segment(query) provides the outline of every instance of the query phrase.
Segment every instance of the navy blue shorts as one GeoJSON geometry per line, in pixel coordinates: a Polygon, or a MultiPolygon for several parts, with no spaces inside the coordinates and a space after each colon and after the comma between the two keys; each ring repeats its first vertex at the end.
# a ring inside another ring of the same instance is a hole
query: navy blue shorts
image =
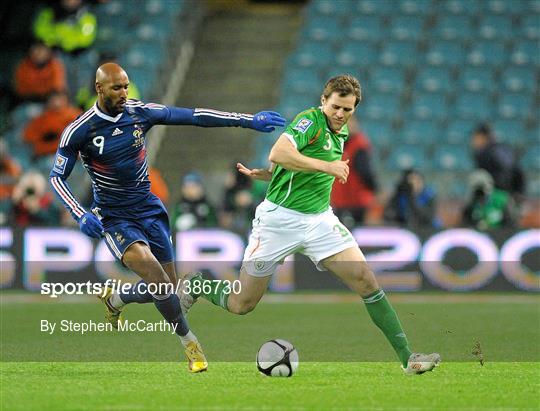
{"type": "Polygon", "coordinates": [[[105,228],[105,235],[106,243],[110,251],[117,259],[121,261],[126,249],[132,244],[136,242],[143,242],[149,246],[152,253],[160,263],[168,263],[174,261],[173,249],[169,223],[167,213],[138,220],[131,220],[113,219],[105,228]]]}

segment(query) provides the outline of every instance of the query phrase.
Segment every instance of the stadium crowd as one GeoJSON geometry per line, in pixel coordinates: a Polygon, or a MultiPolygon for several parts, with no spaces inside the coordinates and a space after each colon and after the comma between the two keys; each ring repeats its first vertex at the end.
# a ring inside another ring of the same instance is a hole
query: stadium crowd
{"type": "MultiPolygon", "coordinates": [[[[43,176],[49,172],[62,130],[84,110],[88,109],[95,101],[92,74],[83,79],[74,78],[85,55],[91,51],[99,29],[99,22],[92,10],[92,4],[81,0],[61,0],[39,10],[32,21],[32,36],[27,53],[19,62],[14,72],[10,103],[12,117],[24,120],[12,126],[11,132],[18,139],[15,145],[27,153],[31,162],[21,164],[21,159],[12,153],[11,144],[2,132],[0,143],[0,223],[20,226],[73,224],[66,211],[55,202],[43,176]]],[[[350,125],[350,136],[343,155],[351,160],[349,181],[344,185],[335,183],[332,201],[336,213],[348,227],[366,224],[396,224],[414,228],[423,227],[441,228],[444,224],[437,212],[437,194],[426,175],[412,168],[404,169],[392,192],[385,192],[381,189],[372,165],[374,161],[369,137],[355,119],[350,125]]],[[[461,218],[455,223],[482,229],[520,226],[520,210],[525,198],[525,178],[512,147],[499,142],[489,124],[479,124],[470,134],[470,155],[477,169],[468,180],[468,198],[462,198],[461,218]]],[[[206,196],[204,177],[195,170],[185,175],[178,190],[169,188],[157,168],[150,168],[152,189],[171,210],[171,224],[177,231],[197,228],[220,227],[244,234],[249,230],[255,207],[264,198],[265,184],[253,182],[231,167],[225,179],[222,199],[216,205],[206,196]]],[[[115,61],[115,53],[101,52],[97,62],[115,61]]],[[[139,98],[144,97],[135,84],[130,84],[130,97],[139,98]]],[[[84,192],[78,193],[89,202],[91,198],[90,185],[81,185],[84,192]]],[[[81,173],[74,178],[83,178],[81,173]]]]}

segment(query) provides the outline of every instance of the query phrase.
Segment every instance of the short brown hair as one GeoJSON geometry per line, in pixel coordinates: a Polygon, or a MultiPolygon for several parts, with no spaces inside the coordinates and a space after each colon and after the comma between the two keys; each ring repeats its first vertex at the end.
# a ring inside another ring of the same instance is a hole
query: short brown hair
{"type": "Polygon", "coordinates": [[[333,92],[337,92],[341,98],[351,94],[356,97],[355,108],[359,103],[361,99],[361,87],[359,81],[354,76],[347,74],[336,76],[328,80],[323,91],[323,95],[327,100],[333,92]]]}

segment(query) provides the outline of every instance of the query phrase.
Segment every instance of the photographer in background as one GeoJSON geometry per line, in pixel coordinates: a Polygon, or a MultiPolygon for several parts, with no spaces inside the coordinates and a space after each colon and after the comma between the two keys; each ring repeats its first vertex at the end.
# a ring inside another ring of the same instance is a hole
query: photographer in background
{"type": "Polygon", "coordinates": [[[244,235],[251,229],[251,224],[256,206],[256,199],[253,192],[253,181],[249,178],[237,170],[236,166],[237,162],[235,162],[229,171],[225,183],[225,190],[222,205],[219,216],[219,223],[221,227],[235,232],[244,235]]]}
{"type": "Polygon", "coordinates": [[[463,212],[463,222],[468,226],[474,227],[481,230],[496,228],[511,227],[515,225],[515,204],[510,194],[506,191],[495,188],[493,179],[487,171],[480,169],[471,174],[468,182],[470,194],[470,200],[463,212]]]}
{"type": "Polygon", "coordinates": [[[46,179],[38,172],[30,171],[23,175],[13,190],[12,201],[13,201],[12,216],[15,223],[19,226],[32,226],[36,225],[43,226],[57,226],[60,222],[60,210],[55,206],[53,195],[46,191],[47,185],[46,179]]]}
{"type": "Polygon", "coordinates": [[[398,183],[394,193],[388,203],[384,212],[385,220],[392,222],[396,222],[401,225],[414,228],[419,227],[432,227],[436,228],[440,227],[440,222],[435,216],[435,191],[430,187],[425,185],[423,176],[413,169],[408,169],[403,171],[401,178],[398,183]]]}
{"type": "Polygon", "coordinates": [[[215,209],[207,198],[201,175],[196,172],[190,172],[183,177],[181,188],[181,198],[175,206],[173,210],[172,219],[172,224],[177,231],[185,231],[196,228],[211,228],[217,226],[217,219],[215,209]]]}
{"type": "Polygon", "coordinates": [[[479,124],[472,134],[471,141],[471,145],[476,167],[485,170],[491,175],[494,188],[505,191],[511,194],[515,200],[520,201],[525,193],[525,179],[523,171],[520,167],[513,149],[506,144],[498,142],[495,134],[489,124],[479,124]]]}

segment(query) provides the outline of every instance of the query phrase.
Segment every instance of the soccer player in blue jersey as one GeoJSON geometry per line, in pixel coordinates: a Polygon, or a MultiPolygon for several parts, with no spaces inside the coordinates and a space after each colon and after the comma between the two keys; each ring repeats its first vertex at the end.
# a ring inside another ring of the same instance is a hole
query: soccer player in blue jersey
{"type": "Polygon", "coordinates": [[[129,79],[123,68],[114,63],[106,63],[98,68],[96,75],[96,88],[98,99],[95,105],[66,127],[61,137],[50,179],[51,184],[59,198],[77,221],[82,232],[91,237],[98,238],[105,237],[107,246],[114,256],[143,279],[128,292],[118,293],[109,288],[102,298],[107,310],[107,319],[117,328],[121,312],[126,304],[134,302],[142,303],[153,302],[162,315],[174,328],[185,348],[189,371],[194,372],[206,371],[208,365],[197,338],[190,330],[181,310],[180,303],[173,286],[177,281],[167,212],[161,201],[150,192],[145,143],[145,136],[149,129],[156,124],[177,125],[191,125],[205,127],[244,127],[268,133],[286,122],[277,112],[264,111],[254,115],[233,113],[204,109],[192,109],[167,106],[128,99],[129,79]],[[79,155],[92,181],[94,202],[90,211],[84,209],[71,191],[66,181],[70,174],[79,155]]]}

